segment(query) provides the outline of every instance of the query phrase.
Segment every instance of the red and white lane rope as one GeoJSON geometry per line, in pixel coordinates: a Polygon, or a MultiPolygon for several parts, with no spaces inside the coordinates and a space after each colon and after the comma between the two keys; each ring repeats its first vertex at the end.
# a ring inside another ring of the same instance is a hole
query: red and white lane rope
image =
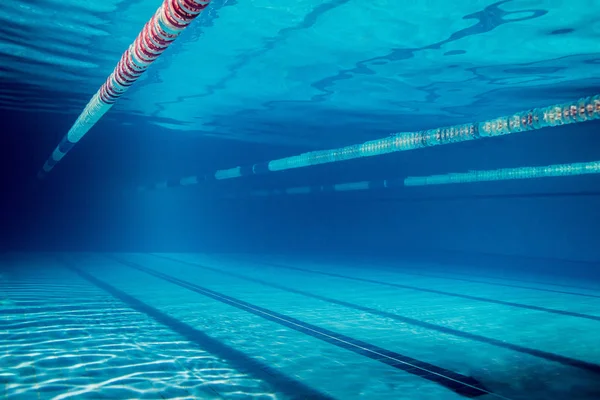
{"type": "Polygon", "coordinates": [[[179,35],[209,4],[210,0],[164,0],[154,15],[145,25],[135,40],[123,54],[117,65],[105,82],[88,103],[74,124],[59,144],[38,173],[38,178],[43,179],[65,155],[91,128],[147,69],[169,46],[179,35]]]}

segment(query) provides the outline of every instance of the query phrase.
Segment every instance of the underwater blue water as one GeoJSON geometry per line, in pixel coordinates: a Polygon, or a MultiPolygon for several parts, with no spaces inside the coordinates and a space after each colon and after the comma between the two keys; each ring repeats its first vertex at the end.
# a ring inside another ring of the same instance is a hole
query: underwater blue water
{"type": "Polygon", "coordinates": [[[243,399],[247,398],[432,399],[480,398],[485,399],[593,399],[599,396],[600,351],[596,332],[600,317],[600,284],[548,275],[492,271],[431,263],[382,262],[365,264],[356,261],[245,254],[16,254],[2,257],[1,359],[2,399],[48,398],[243,399]]]}
{"type": "MultiPolygon", "coordinates": [[[[386,138],[391,134],[471,123],[600,94],[600,5],[597,0],[415,0],[296,0],[214,0],[208,8],[126,93],[45,182],[30,185],[22,166],[45,161],[36,155],[10,167],[9,171],[26,189],[0,209],[0,399],[437,399],[592,400],[600,398],[600,240],[598,122],[588,122],[459,144],[294,170],[253,177],[254,169],[274,159],[386,138]],[[214,183],[202,180],[223,169],[214,183]],[[406,177],[416,187],[403,187],[406,177]]],[[[159,5],[160,0],[10,0],[0,7],[0,116],[17,117],[19,130],[5,123],[2,130],[27,141],[46,158],[159,5]]]]}
{"type": "MultiPolygon", "coordinates": [[[[256,142],[307,146],[318,148],[350,144],[399,132],[472,122],[596,94],[590,90],[599,84],[598,74],[600,25],[594,15],[596,0],[483,0],[461,1],[424,0],[406,3],[390,0],[359,2],[355,0],[304,0],[284,3],[272,0],[216,0],[129,91],[106,117],[132,130],[134,117],[145,117],[147,122],[179,132],[256,142]]],[[[0,19],[5,38],[0,46],[0,79],[4,82],[19,81],[29,85],[28,90],[3,87],[0,94],[2,107],[62,113],[78,113],[105,80],[122,54],[161,2],[153,0],[108,0],[100,2],[77,0],[24,0],[7,2],[0,11],[0,19]]]]}

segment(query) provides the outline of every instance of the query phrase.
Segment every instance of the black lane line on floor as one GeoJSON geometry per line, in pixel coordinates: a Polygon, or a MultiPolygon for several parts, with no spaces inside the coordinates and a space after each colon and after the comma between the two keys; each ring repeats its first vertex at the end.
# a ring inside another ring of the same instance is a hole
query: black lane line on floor
{"type": "Polygon", "coordinates": [[[484,343],[534,356],[565,365],[589,371],[600,375],[600,365],[552,353],[521,346],[495,339],[450,328],[418,320],[392,313],[340,300],[335,299],[296,289],[229,271],[227,271],[197,263],[181,260],[165,256],[153,254],[148,254],[157,258],[175,262],[194,267],[208,270],[225,275],[242,279],[257,283],[266,286],[293,293],[353,309],[388,318],[401,322],[439,332],[460,337],[467,339],[484,343]]]}
{"type": "MultiPolygon", "coordinates": [[[[463,273],[455,271],[450,272],[443,272],[443,274],[473,277],[474,276],[480,278],[501,280],[515,282],[552,286],[584,290],[591,291],[600,293],[600,287],[590,287],[575,285],[571,285],[533,280],[510,278],[499,276],[488,275],[475,272],[471,273],[463,273]]],[[[600,295],[577,292],[556,291],[558,293],[562,293],[583,296],[596,297],[600,298],[600,295]]],[[[387,270],[393,272],[399,272],[408,274],[410,272],[402,272],[407,271],[401,268],[399,269],[391,267],[382,267],[377,264],[375,268],[387,270]]],[[[553,289],[548,289],[520,286],[513,286],[519,288],[521,287],[526,289],[554,291],[553,289]]],[[[476,282],[497,285],[506,285],[498,282],[482,281],[472,281],[476,282]]],[[[270,261],[252,260],[250,261],[255,262],[268,264],[270,261]]],[[[453,278],[441,275],[436,277],[450,279],[462,279],[460,278],[453,278]]]]}
{"type": "Polygon", "coordinates": [[[426,273],[416,272],[410,270],[391,268],[377,266],[376,268],[382,270],[401,274],[419,276],[441,279],[461,281],[496,286],[515,288],[538,291],[586,297],[596,298],[600,299],[600,295],[577,292],[565,291],[553,289],[541,288],[504,283],[485,281],[475,279],[454,277],[426,273]]]}
{"type": "MultiPolygon", "coordinates": [[[[533,280],[523,279],[510,278],[498,276],[489,275],[477,273],[464,273],[453,271],[449,274],[456,275],[471,276],[475,276],[481,278],[493,279],[525,283],[553,286],[591,291],[600,292],[600,287],[596,287],[596,288],[584,286],[575,285],[571,285],[556,283],[533,280]]],[[[558,275],[556,278],[560,278],[558,275]]]]}
{"type": "MultiPolygon", "coordinates": [[[[440,275],[418,272],[411,270],[376,265],[374,268],[386,271],[402,274],[436,278],[441,279],[462,281],[476,283],[498,286],[524,289],[529,290],[539,291],[570,295],[595,298],[600,298],[600,295],[585,293],[535,287],[504,283],[479,280],[469,278],[451,277],[453,276],[440,275]]],[[[478,275],[480,276],[478,277],[485,278],[514,281],[519,282],[553,286],[569,287],[574,289],[591,290],[599,291],[595,289],[581,287],[557,284],[547,283],[532,281],[525,281],[514,279],[502,278],[478,275]]],[[[445,273],[451,275],[464,275],[471,276],[468,274],[463,274],[455,272],[445,273]]],[[[251,260],[251,262],[268,264],[268,262],[263,262],[259,260],[251,260]]],[[[360,266],[354,266],[354,268],[360,268],[360,266]]]]}
{"type": "Polygon", "coordinates": [[[203,332],[170,316],[97,278],[67,262],[63,262],[66,267],[97,287],[103,290],[124,303],[134,310],[144,314],[183,337],[187,340],[198,345],[202,349],[224,360],[234,368],[266,382],[277,391],[284,393],[287,397],[300,400],[309,399],[333,399],[332,397],[291,378],[235,349],[230,347],[207,335],[203,332]]]}
{"type": "MultiPolygon", "coordinates": [[[[478,273],[478,271],[471,271],[467,273],[454,271],[450,272],[443,271],[443,273],[454,275],[464,275],[462,276],[485,278],[502,280],[525,283],[529,283],[585,290],[596,292],[600,292],[600,286],[595,287],[570,284],[562,284],[554,282],[542,281],[531,279],[523,279],[509,278],[501,276],[478,273]]],[[[562,259],[548,258],[528,256],[503,255],[491,253],[479,252],[473,255],[491,257],[495,259],[503,258],[508,259],[507,264],[514,260],[529,260],[534,263],[560,263],[560,265],[567,265],[571,264],[584,265],[590,267],[600,267],[600,262],[596,261],[589,261],[562,259]]],[[[449,262],[433,261],[431,262],[441,266],[456,266],[461,262],[449,262]]],[[[465,255],[465,252],[457,251],[445,251],[442,253],[459,254],[465,255]]],[[[573,278],[573,276],[567,277],[556,275],[551,275],[555,278],[573,278]]]]}
{"type": "Polygon", "coordinates": [[[420,361],[373,345],[299,320],[243,301],[203,287],[195,284],[190,283],[132,262],[105,255],[106,257],[137,270],[223,303],[237,308],[289,328],[358,354],[386,364],[398,369],[431,381],[447,388],[460,395],[471,398],[491,394],[498,397],[502,397],[489,391],[476,379],[420,361]]]}
{"type": "MultiPolygon", "coordinates": [[[[544,291],[590,297],[600,298],[600,294],[593,294],[568,291],[561,291],[553,289],[514,285],[498,282],[474,280],[471,277],[483,278],[501,280],[524,283],[552,286],[600,292],[600,287],[595,288],[575,285],[571,285],[533,280],[509,278],[497,276],[488,275],[475,272],[471,273],[463,273],[454,271],[448,272],[443,271],[442,273],[449,275],[467,276],[468,278],[449,277],[445,275],[439,275],[425,274],[404,269],[402,267],[398,268],[375,265],[376,269],[382,269],[387,271],[398,272],[408,274],[427,276],[435,277],[445,279],[462,280],[479,283],[502,286],[544,291]]],[[[535,261],[539,261],[540,259],[531,258],[535,261]]],[[[359,269],[361,266],[357,266],[359,269]]],[[[443,264],[437,263],[439,265],[443,264]]]]}
{"type": "Polygon", "coordinates": [[[278,268],[294,270],[302,272],[316,274],[333,277],[363,282],[397,288],[406,289],[429,293],[437,294],[447,296],[467,299],[477,301],[503,305],[513,307],[527,309],[561,315],[570,316],[585,319],[600,321],[600,316],[579,313],[530,305],[475,296],[419,287],[375,280],[364,278],[349,276],[341,274],[312,270],[269,262],[260,262],[260,264],[272,266],[278,268]]]}
{"type": "Polygon", "coordinates": [[[468,282],[498,286],[530,290],[562,294],[585,297],[596,298],[600,299],[600,295],[589,294],[585,293],[565,291],[552,289],[540,288],[519,285],[484,281],[473,279],[452,277],[448,277],[439,275],[423,274],[421,273],[411,272],[397,271],[405,274],[436,278],[442,279],[453,280],[468,282]]]}

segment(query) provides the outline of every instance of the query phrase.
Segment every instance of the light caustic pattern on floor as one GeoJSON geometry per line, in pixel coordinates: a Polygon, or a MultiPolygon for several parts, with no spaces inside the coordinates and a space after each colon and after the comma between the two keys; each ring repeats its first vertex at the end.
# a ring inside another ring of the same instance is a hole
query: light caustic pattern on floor
{"type": "Polygon", "coordinates": [[[319,260],[305,261],[272,256],[181,254],[8,254],[0,258],[0,398],[15,399],[48,398],[207,398],[279,398],[448,399],[470,398],[491,399],[533,399],[564,398],[583,400],[600,398],[600,353],[596,334],[600,321],[600,285],[547,277],[506,276],[496,277],[478,275],[457,267],[412,264],[364,265],[319,260]]]}

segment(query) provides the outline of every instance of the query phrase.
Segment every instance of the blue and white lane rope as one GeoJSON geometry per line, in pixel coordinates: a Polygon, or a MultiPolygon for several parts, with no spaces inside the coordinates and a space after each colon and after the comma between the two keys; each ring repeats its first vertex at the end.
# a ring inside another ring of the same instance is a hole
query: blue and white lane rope
{"type": "MultiPolygon", "coordinates": [[[[396,133],[384,138],[335,149],[313,151],[293,156],[247,166],[236,167],[224,170],[218,170],[214,174],[202,176],[191,176],[169,181],[160,185],[166,187],[187,186],[197,184],[204,181],[228,179],[318,165],[423,148],[505,135],[600,119],[600,94],[568,103],[529,110],[477,123],[473,123],[413,132],[396,133]]],[[[140,186],[137,190],[156,189],[158,185],[140,186]]]]}
{"type": "Polygon", "coordinates": [[[105,82],[91,99],[68,132],[52,153],[38,173],[38,178],[43,179],[54,167],[98,121],[143,73],[169,46],[179,35],[209,4],[210,0],[164,0],[154,15],[145,25],[135,40],[123,54],[119,62],[105,82]]]}
{"type": "Polygon", "coordinates": [[[506,168],[494,170],[470,171],[469,172],[444,174],[419,177],[408,177],[404,179],[404,186],[418,186],[469,183],[474,182],[483,182],[513,180],[574,176],[590,174],[600,174],[600,161],[552,165],[548,166],[537,166],[514,168],[506,168]]]}
{"type": "Polygon", "coordinates": [[[600,161],[560,164],[545,166],[536,166],[472,171],[460,173],[454,173],[426,176],[410,176],[403,179],[395,179],[371,181],[363,181],[322,185],[293,187],[282,189],[270,189],[254,190],[242,196],[229,195],[230,198],[248,196],[259,197],[304,194],[309,194],[367,190],[396,188],[404,186],[417,186],[436,185],[513,180],[534,179],[556,177],[563,177],[594,174],[600,174],[600,161]]]}

